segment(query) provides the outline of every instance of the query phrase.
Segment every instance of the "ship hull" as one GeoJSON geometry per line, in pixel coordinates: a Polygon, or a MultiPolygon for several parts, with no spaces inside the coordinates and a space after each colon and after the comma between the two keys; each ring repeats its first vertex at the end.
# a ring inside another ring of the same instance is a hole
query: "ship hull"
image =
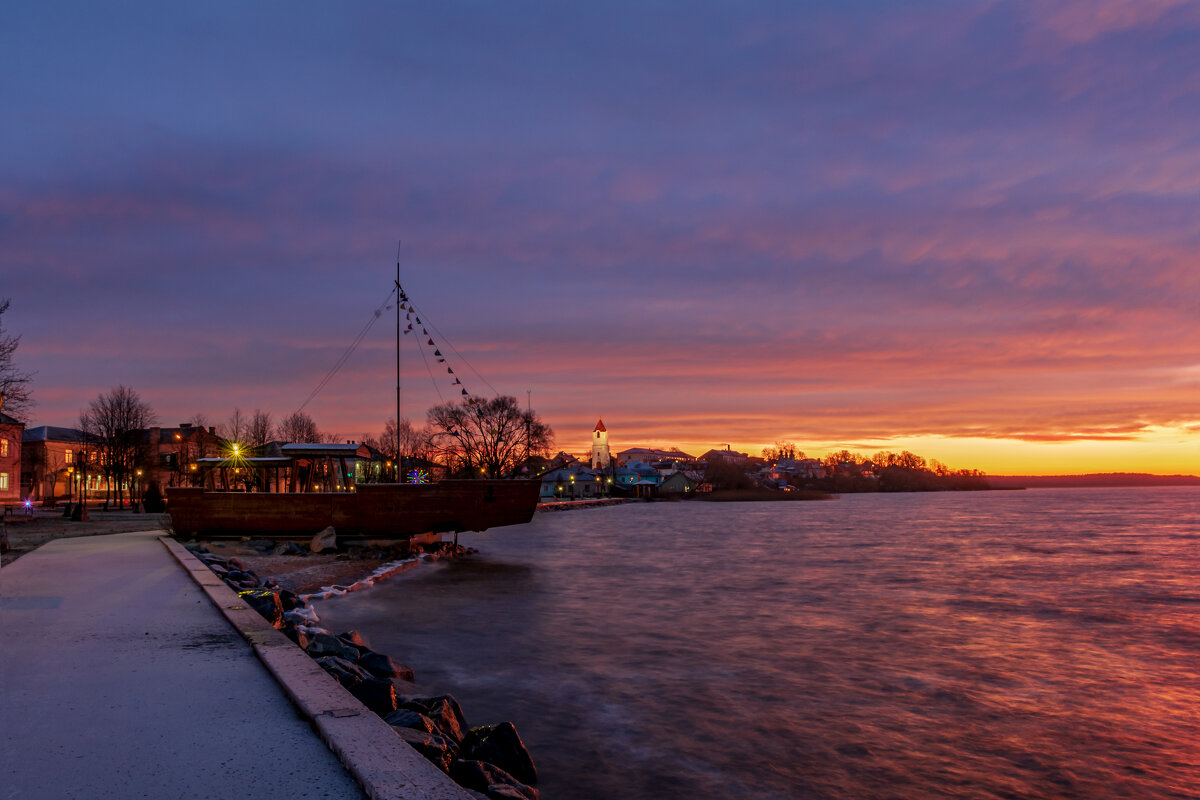
{"type": "Polygon", "coordinates": [[[281,539],[310,536],[331,526],[339,533],[374,539],[407,539],[420,534],[472,531],[529,522],[535,510],[540,488],[539,481],[517,480],[448,480],[427,484],[362,484],[351,493],[260,493],[212,492],[199,488],[176,487],[167,489],[168,509],[176,535],[202,537],[246,536],[281,539]]]}

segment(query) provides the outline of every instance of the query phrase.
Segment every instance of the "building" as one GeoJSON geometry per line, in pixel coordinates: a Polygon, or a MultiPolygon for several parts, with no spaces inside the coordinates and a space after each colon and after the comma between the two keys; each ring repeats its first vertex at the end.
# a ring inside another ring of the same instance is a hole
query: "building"
{"type": "Polygon", "coordinates": [[[701,481],[697,480],[687,473],[680,471],[675,471],[663,478],[657,489],[658,496],[670,496],[681,497],[689,495],[696,490],[701,481]]]}
{"type": "Polygon", "coordinates": [[[578,460],[573,460],[543,475],[540,495],[542,501],[586,499],[608,496],[612,483],[611,477],[591,469],[578,460]]]}
{"type": "Polygon", "coordinates": [[[652,464],[661,468],[681,469],[694,465],[696,458],[676,448],[662,449],[635,447],[617,453],[617,461],[618,465],[624,466],[636,461],[646,464],[652,464]]]}
{"type": "Polygon", "coordinates": [[[728,464],[739,466],[744,466],[751,461],[751,457],[747,454],[736,451],[732,451],[728,446],[723,450],[712,449],[701,455],[699,460],[711,465],[714,461],[722,461],[728,464]]]}
{"type": "Polygon", "coordinates": [[[91,489],[100,478],[98,467],[93,474],[87,476],[87,486],[80,486],[85,477],[79,468],[85,460],[84,435],[77,429],[52,426],[38,426],[24,431],[22,437],[21,478],[21,490],[27,499],[47,505],[53,505],[60,500],[74,500],[79,498],[81,489],[91,489]]]}
{"type": "Polygon", "coordinates": [[[591,459],[591,469],[596,470],[607,469],[611,462],[611,455],[608,440],[608,434],[601,417],[598,421],[593,433],[591,459]]]}
{"type": "Polygon", "coordinates": [[[0,504],[15,504],[22,499],[21,485],[20,481],[22,457],[21,458],[24,424],[2,412],[3,402],[3,395],[0,395],[0,504]]]}
{"type": "Polygon", "coordinates": [[[181,423],[178,427],[153,427],[140,431],[138,440],[141,450],[138,460],[140,474],[135,474],[137,491],[142,494],[151,484],[157,484],[159,488],[200,485],[197,463],[199,459],[214,458],[223,454],[225,440],[216,434],[214,428],[181,423]]]}

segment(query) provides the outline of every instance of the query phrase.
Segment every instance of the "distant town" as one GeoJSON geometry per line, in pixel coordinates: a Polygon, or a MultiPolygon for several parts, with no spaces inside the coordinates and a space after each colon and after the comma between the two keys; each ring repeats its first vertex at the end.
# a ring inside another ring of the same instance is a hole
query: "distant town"
{"type": "Polygon", "coordinates": [[[842,450],[816,459],[783,441],[755,456],[725,447],[694,455],[675,448],[630,447],[613,453],[602,418],[591,432],[588,452],[549,454],[553,433],[533,412],[520,409],[512,397],[448,404],[431,409],[427,426],[419,430],[406,421],[387,420],[383,434],[350,440],[321,432],[310,416],[298,411],[276,424],[261,410],[245,416],[238,409],[221,425],[211,425],[200,415],[174,426],[155,425],[153,411],[131,388],[120,386],[93,401],[75,426],[26,425],[5,413],[0,399],[0,503],[50,505],[90,502],[121,507],[131,503],[152,511],[162,511],[166,487],[200,486],[229,491],[349,491],[357,484],[377,482],[426,482],[448,477],[514,477],[540,480],[542,502],[611,498],[678,499],[732,492],[782,495],[803,490],[828,493],[988,489],[988,483],[978,470],[953,470],[909,452],[881,452],[868,457],[842,450]]]}
{"type": "Polygon", "coordinates": [[[355,440],[321,432],[311,417],[299,411],[276,423],[261,410],[246,416],[236,409],[224,423],[212,426],[202,415],[170,427],[155,425],[153,410],[130,388],[121,386],[93,400],[75,427],[47,425],[29,427],[4,412],[0,395],[0,502],[8,509],[25,504],[47,506],[92,503],[163,511],[166,487],[201,486],[228,491],[349,491],[361,483],[434,481],[446,477],[507,477],[539,479],[542,503],[618,498],[677,499],[739,495],[759,499],[794,499],[788,494],[970,490],[1032,486],[1075,486],[1200,484],[1194,476],[1112,475],[990,478],[975,469],[953,469],[910,452],[881,451],[868,456],[841,449],[818,458],[807,455],[792,442],[778,442],[757,456],[723,447],[692,455],[677,448],[632,447],[612,452],[607,427],[600,418],[590,433],[589,450],[550,454],[554,431],[510,397],[449,403],[431,409],[424,429],[403,421],[387,420],[383,433],[355,440]]]}

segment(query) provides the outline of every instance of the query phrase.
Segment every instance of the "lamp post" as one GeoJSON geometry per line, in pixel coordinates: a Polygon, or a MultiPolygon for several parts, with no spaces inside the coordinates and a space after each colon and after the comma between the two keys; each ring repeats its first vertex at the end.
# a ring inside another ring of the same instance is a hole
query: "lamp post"
{"type": "Polygon", "coordinates": [[[143,473],[142,469],[139,468],[135,470],[135,478],[134,495],[132,499],[132,511],[135,513],[139,513],[141,509],[140,489],[141,479],[143,473]]]}

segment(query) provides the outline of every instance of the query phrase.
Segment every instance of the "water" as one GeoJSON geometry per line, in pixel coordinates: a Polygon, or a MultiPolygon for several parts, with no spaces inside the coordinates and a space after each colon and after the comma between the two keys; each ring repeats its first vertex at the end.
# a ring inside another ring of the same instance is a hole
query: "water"
{"type": "Polygon", "coordinates": [[[375,647],[412,665],[425,688],[458,696],[472,724],[512,720],[536,757],[544,798],[1196,798],[1200,793],[1200,493],[1191,488],[844,496],[827,502],[732,504],[639,504],[539,515],[531,525],[462,538],[483,552],[460,562],[422,568],[373,589],[318,604],[323,624],[335,630],[360,629],[375,647]]]}

